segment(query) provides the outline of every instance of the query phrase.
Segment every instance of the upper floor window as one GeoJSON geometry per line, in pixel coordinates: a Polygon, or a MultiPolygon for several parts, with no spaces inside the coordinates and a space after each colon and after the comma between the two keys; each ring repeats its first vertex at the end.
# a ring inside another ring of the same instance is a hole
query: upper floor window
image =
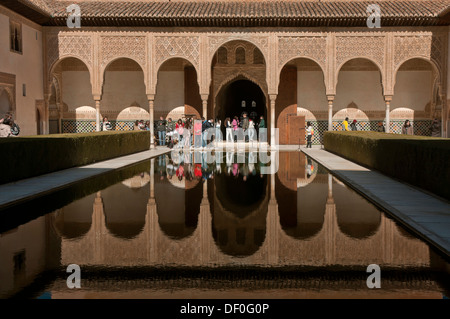
{"type": "Polygon", "coordinates": [[[235,52],[235,64],[244,64],[246,63],[245,58],[245,49],[241,47],[238,47],[235,52]]]}
{"type": "Polygon", "coordinates": [[[16,22],[11,21],[10,24],[10,37],[11,51],[15,52],[22,53],[22,33],[21,24],[16,22]]]}
{"type": "Polygon", "coordinates": [[[226,48],[222,47],[218,49],[218,63],[223,64],[227,64],[227,53],[228,53],[226,48]]]}

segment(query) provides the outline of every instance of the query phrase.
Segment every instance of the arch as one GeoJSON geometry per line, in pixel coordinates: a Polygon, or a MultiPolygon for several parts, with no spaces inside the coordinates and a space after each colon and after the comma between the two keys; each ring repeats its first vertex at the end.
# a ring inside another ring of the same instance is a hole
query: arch
{"type": "Polygon", "coordinates": [[[147,210],[148,199],[150,195],[150,187],[130,188],[122,183],[118,183],[102,191],[102,196],[104,207],[105,222],[106,227],[113,236],[118,238],[129,239],[137,237],[142,231],[145,225],[147,210]],[[127,197],[127,202],[122,199],[127,197]]]}
{"type": "Polygon", "coordinates": [[[102,81],[101,85],[103,85],[104,78],[106,70],[110,67],[110,65],[119,60],[123,59],[130,60],[136,63],[140,67],[141,71],[145,74],[145,66],[142,65],[132,57],[124,56],[118,56],[113,58],[111,58],[106,64],[105,62],[105,66],[101,68],[100,73],[102,81]]]}
{"type": "Polygon", "coordinates": [[[80,238],[87,234],[91,228],[92,224],[93,205],[95,201],[96,193],[94,193],[71,203],[62,208],[55,213],[54,223],[55,228],[61,237],[67,239],[75,239],[80,238]]]}
{"type": "MultiPolygon", "coordinates": [[[[395,92],[395,88],[398,72],[400,69],[405,63],[415,59],[417,59],[428,62],[430,65],[434,74],[434,80],[438,79],[442,79],[442,76],[439,68],[436,62],[432,59],[422,56],[412,56],[414,57],[410,57],[406,58],[400,62],[398,64],[393,73],[392,88],[394,94],[395,92]]],[[[438,81],[440,83],[444,81],[438,81]]]]}
{"type": "Polygon", "coordinates": [[[135,102],[131,104],[133,105],[128,107],[127,107],[118,113],[116,120],[119,121],[124,120],[122,121],[130,120],[145,119],[149,118],[149,114],[148,110],[145,109],[140,106],[135,102]]]}
{"type": "Polygon", "coordinates": [[[218,94],[220,93],[223,87],[225,87],[233,82],[244,79],[249,81],[260,87],[265,96],[267,102],[268,101],[268,97],[267,95],[265,86],[256,79],[246,72],[242,70],[237,73],[235,73],[231,75],[225,79],[220,83],[216,92],[215,93],[214,99],[216,99],[218,94]]]}
{"type": "Polygon", "coordinates": [[[284,67],[290,63],[291,63],[296,60],[300,60],[302,59],[309,60],[313,62],[319,67],[322,72],[323,77],[324,81],[325,89],[327,86],[325,72],[322,66],[319,62],[319,61],[312,57],[300,55],[292,58],[285,62],[278,70],[277,78],[278,80],[278,85],[280,85],[281,79],[281,73],[284,67]]]}
{"type": "Polygon", "coordinates": [[[150,181],[150,177],[149,173],[145,172],[142,173],[137,175],[123,181],[122,180],[122,184],[129,188],[140,188],[146,186],[150,181]]]}
{"type": "Polygon", "coordinates": [[[184,60],[188,62],[195,69],[197,76],[198,85],[200,86],[201,85],[200,81],[200,77],[197,75],[201,73],[200,72],[199,68],[196,62],[194,61],[189,57],[184,56],[180,55],[172,55],[174,56],[167,57],[154,66],[156,67],[154,68],[158,71],[153,73],[153,80],[155,91],[156,89],[158,79],[158,75],[160,71],[162,66],[171,60],[178,59],[184,60]]]}
{"type": "MultiPolygon", "coordinates": [[[[196,229],[198,224],[198,216],[200,212],[200,204],[202,199],[203,191],[202,183],[198,183],[193,187],[189,189],[185,189],[175,186],[165,178],[159,180],[155,175],[155,194],[157,209],[159,227],[166,236],[172,239],[179,240],[186,238],[192,235],[196,229]]],[[[159,166],[162,176],[166,176],[166,168],[164,164],[159,166]]]]}
{"type": "Polygon", "coordinates": [[[379,231],[381,223],[381,212],[373,205],[354,191],[343,184],[333,181],[333,196],[336,206],[337,223],[341,232],[350,237],[356,239],[365,239],[371,237],[379,231]]]}
{"type": "Polygon", "coordinates": [[[246,64],[246,51],[244,47],[240,46],[238,46],[235,50],[235,59],[234,64],[246,64]]]}
{"type": "Polygon", "coordinates": [[[88,63],[81,57],[74,55],[67,55],[65,56],[61,58],[61,57],[52,64],[49,69],[48,77],[47,92],[50,92],[51,86],[53,82],[53,75],[56,69],[59,65],[61,63],[65,60],[73,58],[82,62],[87,69],[89,73],[89,76],[91,87],[94,87],[93,78],[93,72],[91,67],[89,63],[88,63]]]}
{"type": "MultiPolygon", "coordinates": [[[[94,107],[88,106],[80,106],[75,109],[76,119],[86,119],[95,120],[96,118],[96,110],[94,107]]],[[[102,114],[100,114],[100,118],[103,118],[102,114]]]]}
{"type": "Polygon", "coordinates": [[[341,63],[336,69],[335,78],[335,91],[336,93],[338,83],[339,75],[343,66],[349,62],[354,61],[352,60],[357,60],[361,59],[362,60],[366,60],[370,62],[377,67],[378,71],[380,74],[381,86],[384,93],[385,88],[384,86],[385,80],[385,76],[383,71],[383,67],[379,65],[376,61],[371,58],[367,57],[360,57],[356,56],[347,59],[342,62],[341,63]]]}

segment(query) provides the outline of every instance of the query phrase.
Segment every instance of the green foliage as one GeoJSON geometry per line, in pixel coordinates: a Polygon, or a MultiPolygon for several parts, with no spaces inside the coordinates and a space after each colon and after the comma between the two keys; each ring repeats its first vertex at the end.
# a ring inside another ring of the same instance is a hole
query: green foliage
{"type": "Polygon", "coordinates": [[[73,134],[59,134],[11,138],[4,138],[0,139],[0,148],[2,156],[2,167],[3,171],[0,175],[0,184],[40,175],[68,168],[90,164],[100,161],[117,157],[142,151],[149,149],[149,132],[144,131],[132,132],[104,132],[73,134]]]}
{"type": "Polygon", "coordinates": [[[324,132],[324,146],[326,150],[364,166],[375,169],[385,174],[434,193],[442,197],[450,200],[450,139],[393,134],[374,132],[324,132]]]}

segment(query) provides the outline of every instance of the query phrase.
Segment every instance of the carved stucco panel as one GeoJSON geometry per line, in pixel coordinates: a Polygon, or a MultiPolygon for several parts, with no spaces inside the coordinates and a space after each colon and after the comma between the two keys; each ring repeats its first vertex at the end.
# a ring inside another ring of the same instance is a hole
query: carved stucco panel
{"type": "Polygon", "coordinates": [[[141,66],[145,71],[146,59],[146,36],[100,36],[101,48],[101,68],[103,69],[113,60],[119,57],[124,57],[132,59],[141,65],[141,66]]]}
{"type": "Polygon", "coordinates": [[[343,63],[353,58],[368,58],[374,61],[380,67],[380,71],[383,73],[384,68],[385,46],[385,36],[336,36],[336,67],[340,68],[343,63]]]}
{"type": "Polygon", "coordinates": [[[67,56],[75,56],[81,59],[86,64],[90,70],[92,66],[92,43],[91,36],[87,35],[54,35],[49,35],[47,38],[47,64],[50,69],[56,61],[67,56]]]}
{"type": "Polygon", "coordinates": [[[198,70],[200,52],[199,37],[179,36],[156,36],[155,39],[155,51],[156,65],[159,66],[163,62],[172,57],[180,57],[185,58],[191,62],[198,70]]]}
{"type": "Polygon", "coordinates": [[[441,72],[444,64],[445,54],[445,40],[443,36],[421,35],[415,36],[395,36],[394,41],[394,71],[400,66],[400,64],[411,58],[420,57],[434,61],[441,72]]]}
{"type": "Polygon", "coordinates": [[[327,48],[326,37],[279,37],[278,50],[279,54],[278,59],[278,66],[280,69],[290,60],[297,57],[307,57],[313,59],[322,67],[322,71],[326,69],[327,56],[326,51],[327,48]]]}

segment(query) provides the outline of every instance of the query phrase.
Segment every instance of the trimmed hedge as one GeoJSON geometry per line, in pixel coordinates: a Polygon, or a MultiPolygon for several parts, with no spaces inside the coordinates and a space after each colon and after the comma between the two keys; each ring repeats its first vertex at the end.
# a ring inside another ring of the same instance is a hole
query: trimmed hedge
{"type": "Polygon", "coordinates": [[[116,131],[114,132],[103,132],[72,134],[58,134],[0,139],[0,148],[2,160],[0,179],[0,184],[40,175],[68,168],[90,164],[96,162],[142,151],[148,150],[150,143],[150,135],[148,131],[126,132],[116,131]]]}
{"type": "Polygon", "coordinates": [[[372,168],[392,177],[396,178],[429,191],[449,200],[450,200],[450,139],[419,136],[412,136],[373,132],[324,132],[324,146],[326,150],[366,167],[372,168]]]}

